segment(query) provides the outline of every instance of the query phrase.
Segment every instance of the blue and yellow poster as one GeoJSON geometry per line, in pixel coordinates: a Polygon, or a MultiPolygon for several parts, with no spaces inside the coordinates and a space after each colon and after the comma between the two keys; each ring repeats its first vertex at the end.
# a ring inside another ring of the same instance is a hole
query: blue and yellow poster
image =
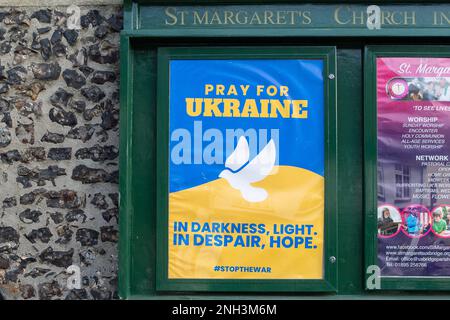
{"type": "Polygon", "coordinates": [[[249,59],[245,60],[170,60],[169,161],[169,229],[168,268],[169,279],[323,279],[324,211],[324,97],[323,60],[285,59],[277,60],[249,59]]]}

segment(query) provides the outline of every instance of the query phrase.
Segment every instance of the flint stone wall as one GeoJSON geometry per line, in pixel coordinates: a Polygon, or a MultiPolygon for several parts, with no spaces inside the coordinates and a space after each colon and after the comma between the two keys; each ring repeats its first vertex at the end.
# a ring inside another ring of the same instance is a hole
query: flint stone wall
{"type": "Polygon", "coordinates": [[[122,26],[121,6],[104,6],[81,6],[80,29],[69,29],[67,7],[0,7],[0,292],[5,299],[117,299],[118,186],[119,58],[119,32],[122,26]],[[70,276],[66,269],[72,265],[79,266],[81,274],[81,289],[68,289],[67,282],[70,276]]]}

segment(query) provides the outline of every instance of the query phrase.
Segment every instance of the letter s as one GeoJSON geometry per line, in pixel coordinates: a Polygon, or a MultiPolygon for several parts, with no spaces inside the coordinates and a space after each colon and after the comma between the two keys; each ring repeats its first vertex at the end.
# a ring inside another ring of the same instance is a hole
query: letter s
{"type": "Polygon", "coordinates": [[[176,9],[172,7],[167,7],[165,11],[166,15],[172,19],[170,22],[167,18],[165,21],[165,24],[168,25],[175,25],[177,22],[176,9]]]}

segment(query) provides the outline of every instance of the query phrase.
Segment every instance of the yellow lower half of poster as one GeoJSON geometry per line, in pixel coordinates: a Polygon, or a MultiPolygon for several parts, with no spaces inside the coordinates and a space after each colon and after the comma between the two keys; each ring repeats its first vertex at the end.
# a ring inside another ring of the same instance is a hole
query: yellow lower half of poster
{"type": "Polygon", "coordinates": [[[188,189],[172,193],[169,197],[169,228],[168,275],[170,279],[323,279],[324,192],[324,178],[316,173],[300,168],[288,166],[279,166],[263,180],[251,186],[266,189],[268,196],[264,201],[251,203],[243,199],[240,191],[235,189],[224,179],[219,179],[188,189]]]}

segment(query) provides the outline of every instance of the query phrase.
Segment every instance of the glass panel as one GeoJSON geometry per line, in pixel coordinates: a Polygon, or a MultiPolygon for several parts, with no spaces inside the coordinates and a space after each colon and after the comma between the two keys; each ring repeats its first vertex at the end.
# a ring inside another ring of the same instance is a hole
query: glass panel
{"type": "Polygon", "coordinates": [[[168,279],[324,279],[324,96],[323,61],[310,59],[246,60],[170,60],[169,181],[169,226],[168,279]]]}

